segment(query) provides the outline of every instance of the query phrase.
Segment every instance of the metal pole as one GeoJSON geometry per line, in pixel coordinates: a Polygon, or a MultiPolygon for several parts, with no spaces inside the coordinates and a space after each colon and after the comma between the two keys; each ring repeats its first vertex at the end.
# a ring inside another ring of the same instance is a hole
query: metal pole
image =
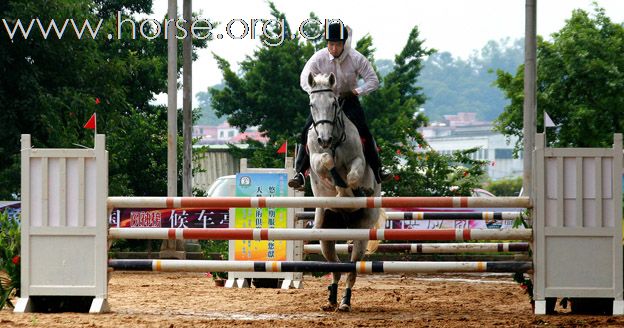
{"type": "Polygon", "coordinates": [[[168,144],[167,163],[167,195],[171,197],[177,196],[177,45],[175,20],[177,17],[177,0],[169,0],[168,5],[167,40],[168,38],[168,129],[167,140],[168,144]]]}
{"type": "Polygon", "coordinates": [[[441,229],[427,230],[405,229],[302,229],[290,228],[268,229],[237,228],[109,228],[109,239],[157,239],[182,240],[187,239],[210,240],[410,240],[443,241],[490,240],[532,240],[532,229],[441,229]]]}
{"type": "Polygon", "coordinates": [[[537,70],[536,63],[536,52],[537,48],[536,41],[536,4],[537,0],[526,0],[525,17],[525,50],[524,73],[524,93],[523,116],[523,144],[524,148],[523,155],[523,196],[531,197],[532,193],[532,181],[533,177],[532,166],[533,158],[532,153],[535,147],[536,119],[536,110],[537,106],[536,91],[537,70]]]}
{"type": "Polygon", "coordinates": [[[183,168],[183,196],[192,196],[192,38],[190,33],[190,29],[192,21],[192,0],[184,0],[183,5],[183,17],[186,22],[185,26],[188,33],[186,38],[183,41],[183,133],[184,145],[183,168]]]}
{"type": "Polygon", "coordinates": [[[313,208],[387,208],[414,207],[475,208],[530,208],[532,205],[528,197],[107,197],[108,208],[191,208],[214,209],[241,208],[313,208]]]}
{"type": "Polygon", "coordinates": [[[187,261],[173,260],[126,260],[112,259],[107,262],[109,267],[115,270],[140,271],[185,272],[207,272],[222,271],[245,272],[345,272],[372,273],[431,273],[454,272],[526,272],[531,271],[533,267],[531,262],[517,262],[509,261],[487,262],[397,262],[390,261],[354,262],[341,263],[333,262],[298,261],[214,261],[198,260],[187,261]]]}

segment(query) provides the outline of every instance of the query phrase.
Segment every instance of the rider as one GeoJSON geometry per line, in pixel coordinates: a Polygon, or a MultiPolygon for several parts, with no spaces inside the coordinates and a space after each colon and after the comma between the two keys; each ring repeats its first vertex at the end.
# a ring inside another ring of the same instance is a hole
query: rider
{"type": "MultiPolygon", "coordinates": [[[[367,94],[377,89],[379,85],[379,80],[369,60],[356,50],[351,48],[351,42],[352,38],[347,27],[341,22],[333,22],[328,26],[326,35],[327,47],[316,52],[307,62],[300,76],[300,83],[303,90],[309,93],[311,89],[308,83],[308,77],[311,72],[313,75],[334,73],[336,80],[334,90],[342,104],[342,110],[357,128],[364,144],[364,154],[367,162],[372,169],[378,183],[389,179],[391,175],[383,170],[375,142],[366,123],[365,116],[359,101],[358,96],[367,94]],[[359,76],[365,82],[359,87],[357,82],[359,76]]],[[[310,168],[309,155],[304,148],[307,143],[308,132],[313,122],[312,116],[310,114],[301,135],[302,146],[298,152],[295,167],[297,172],[294,178],[289,180],[288,185],[298,190],[303,190],[305,182],[304,173],[310,168]]]]}

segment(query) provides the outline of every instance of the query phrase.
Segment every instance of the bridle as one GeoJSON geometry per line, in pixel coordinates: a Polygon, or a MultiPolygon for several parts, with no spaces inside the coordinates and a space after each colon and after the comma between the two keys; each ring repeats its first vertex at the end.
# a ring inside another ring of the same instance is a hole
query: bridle
{"type": "MultiPolygon", "coordinates": [[[[338,99],[334,95],[334,100],[332,104],[332,107],[334,111],[334,116],[333,120],[328,120],[326,119],[317,121],[316,122],[312,116],[314,132],[318,135],[317,126],[321,124],[330,124],[332,127],[332,134],[333,132],[333,127],[337,126],[342,129],[342,133],[340,137],[336,141],[332,143],[331,148],[334,151],[342,142],[346,140],[346,135],[344,127],[344,119],[343,115],[342,108],[343,103],[339,103],[338,99]]],[[[333,90],[328,88],[329,89],[324,89],[314,90],[310,92],[310,94],[324,92],[333,92],[333,90]]]]}

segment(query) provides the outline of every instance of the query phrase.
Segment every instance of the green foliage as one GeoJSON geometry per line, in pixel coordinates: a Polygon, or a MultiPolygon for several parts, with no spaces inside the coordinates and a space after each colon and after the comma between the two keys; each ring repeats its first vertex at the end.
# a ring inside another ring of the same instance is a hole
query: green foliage
{"type": "MultiPolygon", "coordinates": [[[[596,5],[593,15],[583,10],[575,10],[562,29],[552,35],[553,42],[538,39],[537,101],[538,105],[537,121],[538,131],[543,131],[543,111],[547,112],[557,125],[558,129],[549,129],[547,138],[552,145],[563,147],[610,147],[613,141],[613,133],[621,132],[624,125],[624,62],[624,26],[613,22],[606,16],[604,10],[596,5]]],[[[499,70],[496,83],[511,102],[495,122],[497,130],[508,136],[514,135],[520,137],[515,149],[520,149],[522,144],[523,86],[523,66],[520,66],[514,75],[499,70]]]]}
{"type": "Polygon", "coordinates": [[[20,277],[21,273],[20,264],[20,228],[18,220],[10,218],[7,212],[0,212],[0,310],[7,304],[12,308],[14,307],[10,300],[13,295],[19,295],[20,286],[21,282],[20,277]]]}
{"type": "Polygon", "coordinates": [[[400,161],[394,166],[395,180],[382,184],[387,196],[403,196],[407,195],[428,196],[470,196],[473,189],[480,186],[484,176],[487,165],[486,161],[470,159],[470,155],[479,149],[475,148],[457,151],[450,155],[441,154],[425,146],[426,150],[420,152],[406,151],[402,148],[398,149],[400,161]]]}
{"type": "MultiPolygon", "coordinates": [[[[272,140],[289,140],[289,144],[295,144],[308,115],[308,95],[299,88],[299,75],[308,58],[312,55],[315,49],[315,44],[309,41],[302,42],[298,38],[291,39],[289,27],[284,42],[278,46],[269,46],[262,43],[254,52],[252,56],[247,57],[240,65],[240,74],[233,73],[227,60],[215,55],[218,64],[223,73],[225,86],[222,90],[214,88],[209,90],[212,97],[212,105],[218,116],[227,115],[230,125],[239,127],[242,132],[249,126],[259,126],[259,131],[267,132],[267,136],[272,140]]],[[[278,19],[284,18],[287,25],[288,23],[283,14],[270,3],[272,16],[278,19]]]]}
{"type": "MultiPolygon", "coordinates": [[[[202,251],[206,258],[209,258],[212,254],[216,253],[220,255],[222,260],[227,260],[229,257],[229,251],[228,249],[229,241],[225,240],[200,240],[199,243],[201,247],[202,251]]],[[[227,279],[227,272],[214,272],[210,272],[211,277],[215,280],[220,279],[227,279]]]]}
{"type": "MultiPolygon", "coordinates": [[[[102,19],[102,26],[96,39],[84,36],[79,40],[69,27],[61,40],[51,35],[46,41],[35,28],[27,39],[17,35],[12,41],[6,33],[0,33],[0,131],[0,149],[0,199],[19,198],[20,171],[19,166],[20,134],[31,134],[33,146],[39,148],[74,148],[76,144],[93,146],[93,131],[82,128],[93,112],[97,112],[97,132],[107,134],[107,147],[110,158],[110,193],[117,195],[164,195],[166,191],[166,112],[165,107],[150,105],[154,94],[166,92],[167,68],[167,41],[163,38],[130,40],[132,25],[123,24],[122,39],[104,37],[110,33],[116,35],[116,11],[121,11],[124,19],[136,20],[137,15],[151,12],[152,0],[130,1],[42,0],[26,1],[9,0],[0,2],[0,17],[7,18],[11,28],[18,18],[27,25],[34,16],[46,26],[52,18],[61,23],[72,17],[80,25],[86,18],[95,26],[102,19]]],[[[194,39],[195,49],[206,47],[207,40],[194,39]]],[[[181,39],[178,63],[182,63],[181,39]]]]}
{"type": "Polygon", "coordinates": [[[484,120],[494,120],[509,102],[501,91],[492,84],[496,79],[495,70],[513,72],[523,61],[524,47],[522,39],[514,40],[504,39],[499,41],[490,41],[477,53],[466,59],[458,58],[447,52],[435,53],[428,57],[424,63],[421,77],[418,82],[427,98],[427,102],[425,106],[427,115],[433,120],[440,121],[444,115],[453,114],[460,112],[476,112],[479,119],[484,120]]]}
{"type": "Polygon", "coordinates": [[[522,177],[515,177],[517,178],[502,179],[495,181],[491,181],[485,184],[485,188],[497,196],[518,196],[520,191],[522,187],[522,177]]]}

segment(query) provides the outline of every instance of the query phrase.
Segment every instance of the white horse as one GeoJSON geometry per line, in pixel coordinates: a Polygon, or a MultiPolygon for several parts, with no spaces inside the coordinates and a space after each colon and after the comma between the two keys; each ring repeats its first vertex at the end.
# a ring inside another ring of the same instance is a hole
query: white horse
{"type": "MultiPolygon", "coordinates": [[[[310,155],[311,173],[311,185],[314,196],[333,196],[342,197],[365,196],[380,196],[380,186],[376,181],[372,170],[366,163],[360,137],[357,128],[345,115],[333,90],[336,81],[334,73],[327,75],[309,75],[308,80],[310,87],[310,110],[314,122],[308,133],[307,147],[310,155]]],[[[384,212],[377,208],[347,209],[316,208],[314,228],[366,228],[381,227],[385,220],[384,212]]],[[[351,290],[356,280],[357,272],[350,272],[347,277],[346,287],[340,307],[337,302],[337,288],[341,276],[341,272],[333,272],[333,281],[329,288],[329,304],[322,306],[323,310],[349,311],[351,306],[351,290]]],[[[339,262],[335,247],[336,241],[320,241],[323,255],[328,262],[339,262]]],[[[354,241],[350,261],[360,261],[364,256],[367,246],[367,241],[354,241]]],[[[369,246],[369,250],[376,247],[377,242],[372,242],[369,246]]]]}

